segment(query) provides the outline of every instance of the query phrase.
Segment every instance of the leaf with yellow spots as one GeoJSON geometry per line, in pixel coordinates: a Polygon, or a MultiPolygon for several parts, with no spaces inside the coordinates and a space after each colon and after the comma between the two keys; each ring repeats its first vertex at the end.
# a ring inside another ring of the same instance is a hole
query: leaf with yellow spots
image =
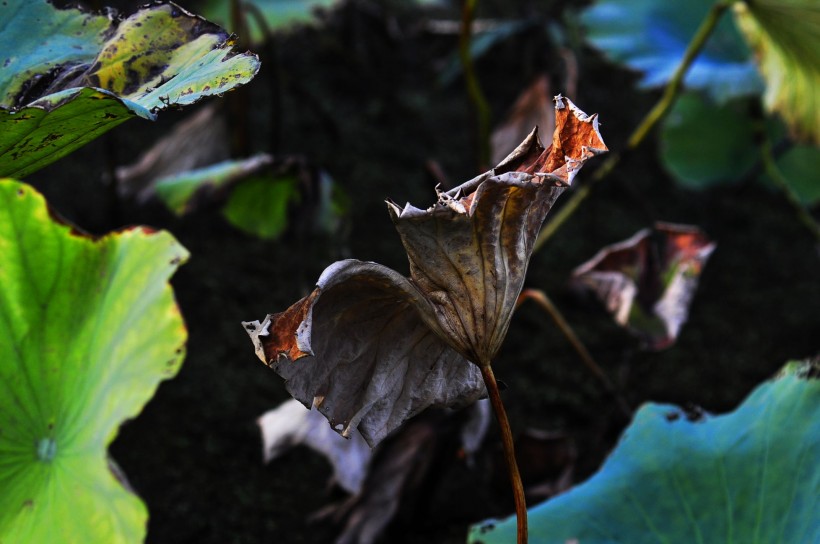
{"type": "Polygon", "coordinates": [[[53,218],[43,197],[26,185],[10,180],[0,181],[0,401],[0,543],[91,542],[118,544],[143,542],[148,511],[140,499],[122,485],[112,472],[106,450],[121,423],[138,415],[162,380],[175,376],[183,359],[187,333],[168,279],[189,254],[169,233],[137,227],[94,239],[53,218]]]}
{"type": "Polygon", "coordinates": [[[235,54],[232,50],[234,42],[226,31],[170,2],[148,5],[123,21],[74,9],[56,9],[44,0],[7,0],[0,5],[0,20],[5,21],[0,31],[0,111],[0,153],[0,176],[25,176],[60,158],[128,119],[138,117],[154,120],[157,112],[169,107],[191,104],[207,96],[220,95],[250,81],[259,69],[259,59],[252,53],[235,54]]]}

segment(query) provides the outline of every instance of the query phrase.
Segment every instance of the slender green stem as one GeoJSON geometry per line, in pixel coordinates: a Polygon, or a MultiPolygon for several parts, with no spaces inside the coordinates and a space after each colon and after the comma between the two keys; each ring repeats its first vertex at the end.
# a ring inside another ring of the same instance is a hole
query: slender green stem
{"type": "Polygon", "coordinates": [[[513,490],[517,520],[517,544],[526,544],[528,540],[527,511],[524,489],[515,455],[513,438],[512,433],[495,376],[490,365],[480,366],[482,374],[501,432],[503,450],[510,480],[513,490]]]}
{"type": "Polygon", "coordinates": [[[792,187],[777,166],[774,156],[770,139],[764,134],[760,147],[761,159],[766,173],[784,194],[788,201],[794,209],[800,222],[810,231],[818,242],[820,242],[820,227],[802,203],[792,187]]]}
{"type": "Polygon", "coordinates": [[[490,158],[490,109],[476,75],[470,51],[475,6],[477,0],[464,0],[462,10],[462,24],[459,42],[459,56],[462,64],[466,87],[470,101],[475,111],[477,128],[479,172],[489,168],[490,158]]]}
{"type": "Polygon", "coordinates": [[[592,187],[607,176],[619,163],[624,153],[634,150],[642,143],[650,132],[667,114],[675,102],[682,88],[685,76],[694,61],[700,53],[726,10],[733,4],[735,0],[725,0],[714,4],[691,40],[678,67],[667,84],[660,99],[631,134],[623,151],[612,153],[584,186],[578,189],[541,232],[535,242],[534,251],[538,250],[569,218],[590,193],[592,187]]]}
{"type": "Polygon", "coordinates": [[[519,295],[517,306],[521,305],[527,299],[533,300],[549,315],[573,347],[586,367],[596,376],[607,392],[614,398],[620,409],[626,417],[631,418],[632,410],[605,373],[595,360],[558,309],[542,290],[526,289],[519,295]]]}

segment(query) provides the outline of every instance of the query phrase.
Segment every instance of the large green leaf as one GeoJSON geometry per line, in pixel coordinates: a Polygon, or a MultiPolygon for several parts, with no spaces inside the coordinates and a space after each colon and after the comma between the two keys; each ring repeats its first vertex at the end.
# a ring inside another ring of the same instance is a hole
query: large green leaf
{"type": "Polygon", "coordinates": [[[259,69],[259,59],[254,54],[232,54],[233,40],[219,27],[187,12],[173,3],[157,3],[145,7],[121,22],[75,9],[56,9],[44,0],[5,0],[0,6],[0,59],[3,67],[0,77],[0,176],[24,176],[56,160],[126,120],[137,116],[153,120],[157,112],[171,106],[188,105],[206,96],[224,93],[251,80],[259,69]]]}
{"type": "MultiPolygon", "coordinates": [[[[662,86],[669,80],[683,57],[686,47],[715,0],[690,0],[686,2],[672,2],[665,0],[600,0],[583,12],[582,21],[587,30],[587,39],[610,58],[644,73],[641,84],[646,87],[662,86]]],[[[732,97],[758,93],[763,87],[751,61],[748,49],[729,18],[720,22],[701,53],[689,70],[684,81],[688,88],[705,90],[714,98],[721,102],[732,97]]]]}
{"type": "Polygon", "coordinates": [[[54,542],[119,544],[141,542],[145,536],[147,512],[142,502],[119,483],[109,468],[106,450],[121,423],[136,416],[154,393],[160,381],[175,376],[183,359],[187,332],[167,280],[188,254],[168,233],[137,227],[95,239],[53,219],[42,196],[26,185],[4,179],[0,183],[0,543],[5,544],[46,543],[54,542]]]}
{"type": "Polygon", "coordinates": [[[702,98],[698,93],[690,92],[681,96],[663,123],[660,135],[662,160],[664,165],[682,185],[695,189],[702,189],[716,183],[737,181],[747,175],[756,162],[760,152],[755,141],[754,122],[748,114],[746,101],[739,100],[719,105],[702,98]]]}
{"type": "Polygon", "coordinates": [[[765,103],[769,109],[779,112],[797,137],[820,145],[820,3],[816,0],[756,0],[752,2],[739,2],[735,4],[736,20],[755,52],[758,60],[760,69],[766,81],[765,103]]]}
{"type": "MultiPolygon", "coordinates": [[[[645,404],[599,472],[587,482],[530,510],[530,543],[579,542],[585,544],[622,543],[710,544],[727,542],[754,544],[820,542],[820,524],[816,523],[820,505],[820,429],[820,363],[790,363],[775,379],[760,386],[733,412],[722,416],[694,416],[670,405],[645,404]]],[[[491,521],[472,527],[468,542],[489,544],[515,542],[515,518],[499,522],[491,521]]]]}

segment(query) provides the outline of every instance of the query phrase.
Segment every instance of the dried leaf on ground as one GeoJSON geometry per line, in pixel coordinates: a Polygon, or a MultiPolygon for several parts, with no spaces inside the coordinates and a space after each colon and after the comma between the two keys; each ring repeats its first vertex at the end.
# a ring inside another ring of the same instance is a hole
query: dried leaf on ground
{"type": "Polygon", "coordinates": [[[659,350],[672,346],[688,316],[689,308],[703,267],[716,246],[697,227],[658,222],[653,229],[643,229],[627,240],[605,247],[590,260],[574,270],[572,276],[572,284],[591,290],[598,297],[619,324],[626,327],[640,337],[649,349],[659,350]]]}
{"type": "Polygon", "coordinates": [[[446,193],[439,192],[436,204],[424,211],[409,204],[402,208],[388,201],[388,209],[410,259],[410,279],[381,265],[351,260],[338,262],[326,269],[312,293],[280,314],[269,314],[264,320],[244,323],[260,359],[285,378],[288,391],[307,406],[316,406],[339,432],[348,434],[357,426],[366,440],[373,446],[405,420],[431,405],[465,405],[485,394],[479,365],[489,365],[502,344],[523,283],[536,235],[555,199],[568,187],[586,160],[607,150],[597,130],[597,117],[586,115],[565,98],[555,97],[557,125],[550,148],[542,147],[535,131],[494,169],[446,193]]]}

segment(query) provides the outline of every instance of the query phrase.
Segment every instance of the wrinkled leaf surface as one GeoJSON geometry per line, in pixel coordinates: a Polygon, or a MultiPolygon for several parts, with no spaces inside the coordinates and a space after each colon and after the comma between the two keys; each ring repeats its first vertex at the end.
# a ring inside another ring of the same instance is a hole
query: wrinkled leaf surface
{"type": "MultiPolygon", "coordinates": [[[[691,420],[687,412],[677,407],[650,403],[641,407],[620,442],[596,475],[568,492],[529,510],[530,541],[546,544],[575,542],[594,544],[625,542],[636,544],[664,542],[669,544],[714,543],[746,543],[751,544],[820,542],[820,525],[816,524],[820,498],[820,384],[816,363],[791,363],[777,378],[758,387],[734,412],[719,416],[704,416],[691,420]]],[[[504,544],[515,541],[516,520],[512,518],[501,521],[488,521],[472,527],[468,541],[473,544],[504,544]]]]}
{"type": "Polygon", "coordinates": [[[254,54],[232,54],[232,40],[225,31],[171,3],[158,3],[147,6],[121,22],[75,9],[58,10],[43,0],[8,0],[0,5],[0,62],[4,66],[0,78],[0,175],[24,176],[67,154],[128,119],[137,116],[154,120],[156,112],[171,107],[191,104],[206,96],[224,93],[253,79],[260,63],[254,54]]]}
{"type": "Polygon", "coordinates": [[[117,481],[109,468],[106,450],[123,422],[136,416],[154,393],[160,381],[174,376],[182,363],[187,333],[167,280],[188,254],[169,234],[137,227],[94,240],[53,219],[43,198],[27,185],[7,180],[0,183],[0,419],[0,543],[78,542],[139,543],[145,538],[147,512],[143,503],[117,481]]]}
{"type": "Polygon", "coordinates": [[[555,97],[556,127],[550,147],[543,148],[535,131],[494,169],[446,193],[439,192],[436,204],[424,211],[409,204],[402,208],[388,201],[388,209],[410,259],[411,280],[381,265],[350,260],[337,262],[326,269],[313,293],[279,314],[268,315],[264,321],[245,322],[259,358],[286,379],[289,392],[307,406],[316,406],[343,435],[357,426],[370,445],[376,444],[403,421],[430,405],[456,405],[470,403],[485,393],[480,372],[474,365],[488,366],[502,344],[523,282],[537,233],[554,201],[572,181],[587,159],[607,150],[597,129],[597,117],[588,116],[560,95],[555,97]]]}
{"type": "Polygon", "coordinates": [[[706,262],[716,246],[696,227],[663,223],[657,223],[654,228],[641,230],[628,240],[605,247],[589,261],[573,270],[572,282],[593,292],[601,301],[619,324],[627,327],[641,338],[649,349],[663,349],[673,344],[688,316],[689,306],[696,290],[699,277],[706,262]]]}
{"type": "Polygon", "coordinates": [[[357,428],[372,447],[404,421],[430,405],[467,405],[484,395],[484,385],[479,369],[450,348],[426,325],[416,308],[426,305],[422,296],[408,279],[381,265],[353,260],[336,262],[324,271],[312,293],[282,313],[270,315],[262,322],[245,323],[260,358],[285,379],[288,392],[307,406],[314,406],[329,419],[333,429],[347,437],[357,428]]]}
{"type": "MultiPolygon", "coordinates": [[[[660,0],[600,0],[583,12],[582,21],[587,31],[587,39],[610,58],[644,74],[640,84],[646,87],[657,87],[667,83],[682,59],[687,45],[715,0],[693,0],[683,3],[660,0]]],[[[737,96],[756,94],[762,90],[762,85],[751,60],[748,49],[729,18],[724,18],[712,34],[704,49],[689,70],[684,81],[686,88],[706,90],[718,103],[737,96]]]]}

